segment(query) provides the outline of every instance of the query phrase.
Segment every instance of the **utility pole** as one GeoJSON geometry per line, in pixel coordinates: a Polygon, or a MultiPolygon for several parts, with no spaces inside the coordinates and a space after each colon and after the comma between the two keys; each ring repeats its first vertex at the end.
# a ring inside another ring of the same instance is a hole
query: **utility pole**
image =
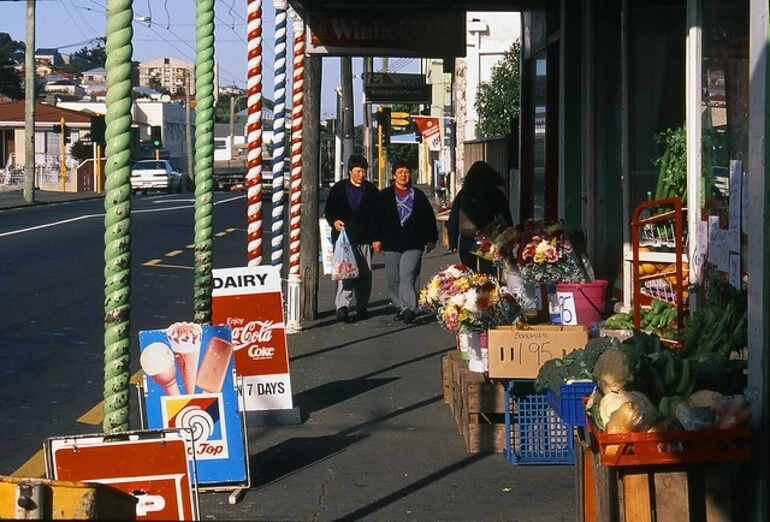
{"type": "Polygon", "coordinates": [[[320,146],[320,111],[322,64],[320,56],[307,56],[305,60],[304,71],[302,162],[302,178],[301,201],[307,202],[301,206],[301,218],[300,271],[302,283],[300,312],[302,320],[315,320],[318,309],[319,260],[318,255],[320,242],[318,198],[320,146]]]}
{"type": "MultiPolygon", "coordinates": [[[[372,164],[373,157],[372,150],[372,124],[371,103],[368,101],[364,91],[363,98],[363,145],[364,155],[371,166],[372,164]]],[[[362,77],[364,84],[367,80],[368,75],[372,72],[373,64],[373,57],[364,57],[363,60],[362,77]]]]}
{"type": "Polygon", "coordinates": [[[347,161],[347,159],[354,151],[354,142],[353,138],[354,132],[354,115],[353,104],[352,81],[352,58],[349,56],[342,56],[340,60],[341,89],[342,97],[342,113],[343,161],[347,161]]]}
{"type": "Polygon", "coordinates": [[[185,188],[189,190],[193,184],[194,159],[192,127],[191,108],[191,101],[190,96],[191,84],[190,73],[189,69],[185,69],[185,79],[186,83],[185,96],[185,124],[186,132],[185,136],[186,146],[186,161],[187,165],[186,170],[185,188]]]}
{"type": "Polygon", "coordinates": [[[35,198],[35,107],[36,70],[34,57],[35,51],[35,22],[36,0],[27,0],[26,9],[26,36],[25,59],[25,149],[24,187],[23,196],[25,202],[29,203],[34,202],[35,198]]]}

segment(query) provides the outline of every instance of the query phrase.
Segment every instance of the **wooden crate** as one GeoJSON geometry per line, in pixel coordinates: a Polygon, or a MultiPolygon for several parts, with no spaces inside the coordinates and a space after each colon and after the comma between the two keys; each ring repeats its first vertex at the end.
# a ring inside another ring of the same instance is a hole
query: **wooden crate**
{"type": "Polygon", "coordinates": [[[576,467],[575,474],[577,497],[576,513],[578,522],[674,522],[687,521],[724,522],[743,519],[739,516],[740,506],[730,500],[735,497],[735,487],[731,482],[731,463],[681,464],[650,466],[606,467],[601,465],[599,456],[577,440],[576,445],[576,467]]]}
{"type": "Polygon", "coordinates": [[[466,361],[462,361],[459,351],[449,352],[446,363],[447,373],[452,378],[443,390],[450,395],[444,399],[449,404],[459,432],[463,436],[468,453],[493,453],[502,452],[505,447],[505,430],[504,415],[506,407],[504,400],[504,389],[502,385],[489,382],[481,374],[468,370],[466,361]]]}

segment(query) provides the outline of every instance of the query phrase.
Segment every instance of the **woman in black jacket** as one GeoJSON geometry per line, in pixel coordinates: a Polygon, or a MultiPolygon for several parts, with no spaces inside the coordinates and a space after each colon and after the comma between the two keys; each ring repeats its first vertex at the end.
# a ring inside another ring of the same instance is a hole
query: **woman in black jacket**
{"type": "Polygon", "coordinates": [[[491,262],[480,258],[471,253],[476,248],[475,233],[497,220],[509,226],[513,223],[507,199],[500,188],[504,181],[501,175],[486,163],[478,160],[469,169],[463,181],[462,187],[454,199],[447,224],[450,250],[458,252],[461,263],[472,269],[491,275],[496,275],[497,271],[491,262]]]}
{"type": "Polygon", "coordinates": [[[345,230],[354,252],[359,270],[359,276],[355,279],[338,280],[335,296],[335,316],[342,322],[350,322],[349,309],[354,297],[358,319],[365,319],[369,316],[367,308],[370,298],[372,281],[371,266],[373,242],[377,225],[378,195],[379,191],[375,185],[366,179],[368,164],[366,158],[360,155],[351,155],[348,161],[348,178],[337,183],[329,190],[324,212],[326,220],[332,228],[332,239],[335,244],[342,230],[345,230]]]}
{"type": "Polygon", "coordinates": [[[408,324],[414,322],[419,292],[419,277],[423,252],[428,253],[434,249],[438,236],[434,211],[426,195],[420,190],[411,186],[411,170],[405,162],[395,162],[392,168],[393,184],[380,192],[379,217],[379,226],[376,240],[373,244],[375,251],[384,251],[389,294],[392,303],[397,309],[395,320],[402,320],[408,324]]]}

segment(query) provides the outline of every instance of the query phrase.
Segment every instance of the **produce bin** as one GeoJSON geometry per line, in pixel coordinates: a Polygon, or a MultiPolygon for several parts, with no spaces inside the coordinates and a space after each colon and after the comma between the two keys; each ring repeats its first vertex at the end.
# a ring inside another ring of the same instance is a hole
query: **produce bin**
{"type": "Polygon", "coordinates": [[[569,426],[574,427],[580,427],[584,426],[586,421],[583,397],[589,395],[593,392],[595,385],[592,381],[577,381],[569,383],[561,383],[560,388],[560,392],[558,396],[550,388],[547,392],[548,401],[564,423],[569,426]]]}
{"type": "Polygon", "coordinates": [[[586,418],[586,427],[590,437],[589,443],[600,459],[602,465],[611,467],[735,461],[748,460],[750,456],[749,444],[750,428],[746,427],[727,429],[713,429],[693,431],[661,432],[640,432],[616,434],[605,434],[598,431],[591,419],[586,418]]]}
{"type": "Polygon", "coordinates": [[[43,519],[96,520],[135,520],[137,499],[131,495],[106,485],[94,483],[87,483],[31,478],[21,478],[0,476],[0,519],[38,518],[43,519]]]}
{"type": "Polygon", "coordinates": [[[575,455],[572,428],[564,424],[554,409],[549,403],[546,395],[532,393],[519,396],[514,395],[514,388],[516,381],[511,381],[505,389],[505,402],[508,406],[505,413],[505,429],[506,445],[503,456],[513,465],[560,464],[573,464],[575,455]]]}

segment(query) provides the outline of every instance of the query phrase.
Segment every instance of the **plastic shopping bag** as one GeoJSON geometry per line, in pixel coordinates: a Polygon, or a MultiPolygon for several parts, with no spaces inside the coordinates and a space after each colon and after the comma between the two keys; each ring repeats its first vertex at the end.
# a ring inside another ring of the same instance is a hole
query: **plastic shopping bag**
{"type": "Polygon", "coordinates": [[[359,271],[353,250],[346,233],[343,228],[334,248],[334,255],[332,267],[332,280],[337,280],[354,279],[358,277],[359,271]]]}

